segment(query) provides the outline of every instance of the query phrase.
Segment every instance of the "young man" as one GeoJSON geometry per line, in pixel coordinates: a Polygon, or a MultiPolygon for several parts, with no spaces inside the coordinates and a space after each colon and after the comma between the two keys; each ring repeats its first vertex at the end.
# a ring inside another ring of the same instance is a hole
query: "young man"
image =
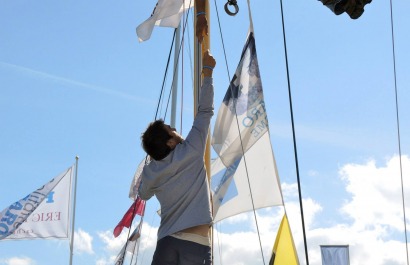
{"type": "Polygon", "coordinates": [[[212,71],[216,63],[208,50],[203,56],[203,70],[204,78],[200,94],[197,114],[194,120],[192,128],[185,140],[177,133],[175,129],[166,124],[160,119],[150,124],[142,136],[142,144],[144,149],[153,160],[144,167],[141,177],[141,184],[139,190],[139,196],[144,200],[148,200],[155,194],[161,206],[161,222],[158,232],[157,244],[153,259],[152,265],[194,265],[211,264],[210,240],[208,236],[209,229],[212,219],[210,201],[210,192],[204,165],[204,153],[210,121],[213,114],[213,96],[212,71]]]}

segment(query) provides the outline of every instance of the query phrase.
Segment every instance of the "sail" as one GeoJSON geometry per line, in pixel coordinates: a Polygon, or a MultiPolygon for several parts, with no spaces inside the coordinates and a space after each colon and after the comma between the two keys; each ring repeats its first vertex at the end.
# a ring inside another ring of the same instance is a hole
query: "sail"
{"type": "Polygon", "coordinates": [[[212,162],[211,169],[212,174],[211,185],[213,196],[214,223],[223,219],[237,214],[255,209],[283,204],[280,184],[270,140],[268,124],[256,52],[255,40],[252,31],[250,31],[239,64],[219,110],[213,133],[212,144],[219,157],[212,162]]]}

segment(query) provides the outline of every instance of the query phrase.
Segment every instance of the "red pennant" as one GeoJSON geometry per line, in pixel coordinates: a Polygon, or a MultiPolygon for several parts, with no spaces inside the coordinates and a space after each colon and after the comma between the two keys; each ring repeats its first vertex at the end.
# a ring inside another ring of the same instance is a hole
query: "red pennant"
{"type": "Polygon", "coordinates": [[[137,197],[137,198],[125,214],[122,219],[115,228],[113,233],[114,237],[118,237],[121,233],[124,227],[130,228],[132,222],[135,215],[139,215],[142,216],[145,206],[145,201],[137,197]]]}

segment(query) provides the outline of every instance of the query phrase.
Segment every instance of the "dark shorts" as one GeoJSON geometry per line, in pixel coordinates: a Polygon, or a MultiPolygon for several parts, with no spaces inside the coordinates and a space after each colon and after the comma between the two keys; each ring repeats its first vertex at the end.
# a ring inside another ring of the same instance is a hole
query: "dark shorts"
{"type": "Polygon", "coordinates": [[[158,241],[151,265],[211,265],[211,247],[203,245],[189,241],[178,239],[171,236],[168,236],[163,238],[158,241]]]}

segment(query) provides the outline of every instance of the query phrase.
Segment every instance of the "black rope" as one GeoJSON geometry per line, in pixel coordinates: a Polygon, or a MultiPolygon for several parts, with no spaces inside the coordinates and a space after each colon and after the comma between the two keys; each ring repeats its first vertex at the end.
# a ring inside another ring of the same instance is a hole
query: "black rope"
{"type": "MultiPolygon", "coordinates": [[[[181,38],[179,47],[177,55],[178,59],[180,57],[181,51],[184,41],[185,33],[187,26],[190,9],[188,9],[187,13],[183,26],[182,36],[181,38]]],[[[171,96],[171,92],[175,89],[172,87],[171,86],[168,97],[166,109],[164,116],[164,120],[165,120],[167,113],[171,96]]],[[[179,59],[176,64],[173,72],[173,76],[172,83],[174,83],[174,79],[177,78],[175,69],[179,66],[179,59]]],[[[176,31],[175,29],[173,42],[174,44],[175,39],[176,31]]],[[[169,62],[168,60],[167,69],[169,66],[169,62]]],[[[192,1],[194,0],[190,0],[190,2],[192,1]]],[[[172,48],[171,49],[172,51],[172,48]]]]}
{"type": "Polygon", "coordinates": [[[281,14],[284,45],[285,54],[286,68],[288,88],[289,99],[292,130],[294,149],[295,161],[298,187],[299,199],[301,215],[303,234],[305,252],[306,260],[306,265],[309,265],[308,253],[307,246],[305,226],[304,220],[303,207],[301,190],[300,179],[299,169],[298,162],[297,149],[296,138],[293,113],[292,101],[290,81],[289,68],[287,52],[286,37],[285,33],[284,14],[283,9],[282,0],[280,0],[281,14]]]}
{"type": "Polygon", "coordinates": [[[409,265],[409,260],[408,241],[407,236],[406,215],[405,204],[403,178],[402,162],[401,141],[400,132],[399,113],[398,94],[396,72],[395,46],[394,36],[393,15],[392,0],[390,0],[390,9],[391,25],[392,47],[394,77],[395,99],[397,131],[398,145],[399,155],[400,167],[401,187],[402,197],[403,217],[405,234],[407,265],[409,265]]]}
{"type": "Polygon", "coordinates": [[[160,94],[158,101],[157,107],[154,119],[155,120],[157,119],[158,115],[159,108],[162,97],[164,91],[166,79],[167,74],[169,67],[170,60],[173,48],[173,47],[175,40],[176,30],[174,30],[173,38],[172,41],[171,46],[168,57],[165,71],[164,75],[161,89],[160,94]]]}
{"type": "Polygon", "coordinates": [[[228,76],[228,82],[232,81],[231,80],[229,70],[227,59],[225,46],[222,32],[220,20],[219,14],[216,2],[216,0],[214,0],[216,12],[218,23],[221,39],[223,50],[225,62],[227,74],[228,76]]]}

